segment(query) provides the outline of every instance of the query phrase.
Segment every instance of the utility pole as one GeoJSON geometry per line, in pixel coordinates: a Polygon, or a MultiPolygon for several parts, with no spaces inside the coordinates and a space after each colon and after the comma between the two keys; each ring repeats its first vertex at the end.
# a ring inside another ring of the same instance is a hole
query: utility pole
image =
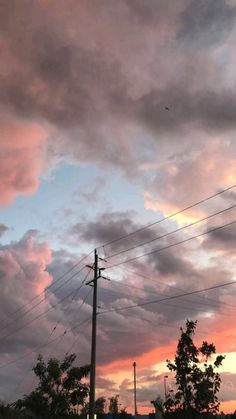
{"type": "Polygon", "coordinates": [[[134,375],[134,414],[135,416],[138,415],[137,406],[136,391],[136,362],[133,363],[134,375]]]}
{"type": "Polygon", "coordinates": [[[95,407],[95,389],[96,367],[96,340],[97,318],[97,281],[99,276],[98,273],[98,257],[96,249],[94,251],[94,266],[91,267],[94,271],[94,276],[93,280],[88,283],[88,284],[93,286],[93,301],[92,324],[92,332],[91,351],[91,355],[90,376],[90,386],[89,409],[89,419],[94,419],[95,407]]]}

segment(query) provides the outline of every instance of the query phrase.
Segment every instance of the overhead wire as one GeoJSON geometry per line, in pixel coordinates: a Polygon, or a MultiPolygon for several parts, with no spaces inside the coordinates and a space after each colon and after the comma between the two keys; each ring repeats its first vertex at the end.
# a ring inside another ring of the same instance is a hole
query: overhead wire
{"type": "MultiPolygon", "coordinates": [[[[86,301],[89,295],[91,294],[92,290],[91,288],[82,301],[77,310],[77,315],[78,315],[82,307],[86,301]]],[[[30,368],[27,375],[23,377],[23,379],[19,382],[14,390],[14,394],[18,391],[20,387],[25,380],[25,379],[31,371],[32,369],[30,368]]],[[[75,343],[79,338],[79,336],[77,336],[76,339],[73,340],[73,343],[67,351],[66,350],[66,354],[67,356],[70,352],[75,343]]],[[[59,323],[59,321],[54,329],[53,327],[53,332],[55,331],[59,323]]],[[[67,335],[63,333],[62,338],[62,339],[67,335]]],[[[81,334],[84,329],[84,328],[80,331],[79,335],[81,334]]],[[[52,333],[50,333],[49,337],[53,336],[52,335],[52,333]]],[[[86,322],[83,324],[85,325],[88,323],[86,322]]],[[[46,356],[49,358],[50,356],[51,355],[46,356]]],[[[52,351],[51,349],[50,354],[52,351]]],[[[61,345],[61,340],[60,343],[61,345]]],[[[79,328],[79,325],[78,326],[79,328]]]]}
{"type": "Polygon", "coordinates": [[[188,228],[198,224],[209,219],[232,209],[236,207],[236,205],[235,204],[231,206],[202,218],[195,221],[191,223],[171,231],[159,236],[138,244],[131,247],[112,254],[106,257],[106,260],[127,252],[134,250],[139,247],[146,245],[158,240],[168,237],[168,236],[188,228]]]}
{"type": "MultiPolygon", "coordinates": [[[[208,307],[209,309],[209,303],[205,303],[201,301],[200,302],[192,300],[191,301],[187,300],[181,299],[181,301],[187,302],[195,304],[200,304],[208,307]]],[[[121,291],[111,290],[107,288],[103,287],[100,286],[100,289],[107,290],[110,292],[113,292],[118,293],[122,295],[127,296],[127,294],[126,293],[121,291]]],[[[131,285],[123,284],[119,284],[122,286],[129,287],[127,288],[133,289],[133,288],[137,289],[138,288],[131,285]]],[[[155,293],[150,291],[143,290],[144,293],[146,294],[150,294],[155,295],[155,293]]],[[[164,297],[167,297],[168,295],[160,293],[156,293],[157,296],[158,294],[164,297]]],[[[212,307],[216,307],[215,308],[219,305],[216,305],[212,307]]],[[[142,290],[143,289],[139,288],[138,289],[142,290]]],[[[118,285],[119,283],[116,282],[118,285]]],[[[112,281],[114,282],[116,281],[112,281]]]]}
{"type": "Polygon", "coordinates": [[[146,301],[139,303],[114,309],[110,309],[99,312],[98,313],[99,315],[113,312],[117,312],[134,308],[138,307],[142,307],[148,305],[157,303],[178,298],[184,297],[184,296],[197,294],[202,292],[211,291],[211,290],[220,288],[236,284],[236,281],[231,281],[226,283],[220,284],[214,286],[208,287],[201,289],[188,292],[177,295],[165,297],[161,299],[157,299],[146,301]]]}
{"type": "Polygon", "coordinates": [[[62,337],[69,332],[70,332],[82,325],[91,321],[91,317],[90,317],[68,329],[64,329],[66,330],[58,336],[41,345],[34,348],[26,354],[22,355],[22,356],[3,364],[0,364],[0,369],[10,365],[16,363],[21,360],[27,357],[32,353],[41,349],[53,343],[62,337]]]}
{"type": "Polygon", "coordinates": [[[221,229],[227,227],[236,223],[236,220],[230,222],[214,228],[208,230],[202,233],[187,238],[178,242],[176,242],[171,244],[148,252],[125,260],[121,262],[116,263],[107,267],[106,266],[106,270],[126,263],[131,262],[140,258],[151,255],[152,254],[157,253],[162,251],[176,246],[190,241],[197,238],[221,229]]]}
{"type": "MultiPolygon", "coordinates": [[[[25,323],[21,326],[15,330],[2,337],[1,336],[1,340],[5,340],[22,330],[27,326],[31,324],[36,320],[44,316],[50,311],[56,307],[57,305],[66,300],[69,296],[73,294],[75,290],[72,290],[72,291],[61,299],[54,305],[53,305],[46,310],[42,313],[41,313],[34,318],[25,323]]],[[[84,279],[83,281],[84,283],[88,274],[89,273],[87,273],[85,278],[84,279]]],[[[81,288],[81,283],[79,287],[81,288]]]]}
{"type": "MultiPolygon", "coordinates": [[[[75,264],[69,269],[61,275],[56,279],[47,287],[40,293],[24,304],[16,310],[12,312],[7,314],[8,318],[16,314],[37,299],[42,295],[43,295],[57,283],[63,279],[71,272],[82,263],[85,259],[89,257],[93,251],[90,252],[83,257],[75,264]]],[[[73,277],[77,275],[80,271],[79,271],[67,280],[64,284],[68,283],[73,277]]],[[[61,288],[62,288],[63,285],[58,286],[54,291],[56,291],[61,288]]],[[[45,301],[45,296],[41,301],[41,302],[45,301]]],[[[37,303],[33,308],[39,305],[37,303]]],[[[19,319],[19,316],[17,316],[17,319],[19,319]]],[[[8,327],[8,323],[7,325],[3,325],[8,327]]],[[[12,320],[15,321],[15,319],[12,320]]],[[[0,331],[2,330],[1,328],[0,331]]]]}
{"type": "MultiPolygon", "coordinates": [[[[68,305],[70,305],[74,300],[77,295],[81,289],[88,277],[90,272],[91,272],[91,269],[90,269],[83,280],[80,286],[75,290],[71,300],[65,308],[65,311],[68,307],[68,305]]],[[[77,309],[77,314],[85,303],[87,299],[91,293],[92,290],[90,289],[88,293],[86,295],[77,309]]],[[[52,335],[57,328],[57,327],[60,322],[58,321],[54,327],[53,328],[51,334],[52,335]]]]}
{"type": "MultiPolygon", "coordinates": [[[[236,305],[234,304],[227,303],[223,301],[218,301],[214,299],[207,297],[203,297],[199,295],[194,296],[199,299],[205,301],[199,301],[199,304],[203,305],[212,306],[213,308],[217,308],[220,306],[228,307],[231,308],[236,309],[236,305]]],[[[135,275],[150,281],[156,285],[159,283],[162,286],[167,287],[176,291],[185,292],[186,292],[186,290],[182,288],[176,287],[167,283],[164,283],[155,279],[132,270],[126,267],[125,269],[126,273],[127,271],[135,275]]],[[[152,294],[153,296],[153,290],[147,290],[143,288],[135,286],[136,285],[130,284],[129,284],[123,280],[122,281],[110,280],[112,283],[122,287],[127,287],[131,289],[136,289],[143,292],[147,294],[152,294]]],[[[198,304],[198,300],[193,300],[188,299],[184,300],[181,301],[185,301],[190,303],[197,304],[198,304]]],[[[221,313],[225,316],[226,314],[221,313]]],[[[106,289],[105,287],[102,289],[106,289]]]]}
{"type": "MultiPolygon", "coordinates": [[[[125,271],[127,271],[131,273],[154,283],[154,284],[158,284],[166,286],[171,289],[178,291],[184,292],[187,291],[183,289],[167,283],[163,283],[162,281],[155,279],[151,278],[145,274],[145,275],[140,273],[140,272],[133,271],[133,270],[126,267],[125,266],[125,271]]],[[[218,304],[219,303],[222,305],[233,308],[236,308],[236,304],[227,303],[223,301],[218,302],[217,300],[208,297],[204,297],[204,301],[205,300],[211,302],[209,303],[214,303],[218,304]]],[[[202,297],[198,295],[195,297],[202,299],[203,297],[202,297]]],[[[191,302],[193,300],[187,300],[191,302]]],[[[118,283],[118,281],[115,282],[118,283]]],[[[134,286],[132,285],[131,285],[132,287],[134,286]]]]}
{"type": "Polygon", "coordinates": [[[236,187],[236,184],[234,184],[230,186],[217,192],[216,193],[196,202],[190,205],[185,207],[178,211],[162,218],[154,222],[150,223],[143,227],[142,227],[124,235],[114,239],[99,246],[97,246],[97,249],[103,248],[109,245],[122,240],[135,234],[151,227],[162,222],[172,218],[192,208],[208,201],[209,200],[221,195],[222,194],[236,187]]]}
{"type": "MultiPolygon", "coordinates": [[[[121,240],[153,226],[160,223],[194,207],[228,191],[236,186],[235,184],[215,194],[172,214],[126,235],[120,237],[98,247],[98,249],[103,247],[105,253],[105,246],[121,240]]],[[[111,312],[131,309],[132,308],[165,301],[171,299],[179,298],[182,296],[192,295],[203,292],[231,285],[236,283],[236,281],[232,281],[227,283],[185,293],[174,296],[165,297],[164,299],[147,301],[130,306],[123,307],[116,309],[106,310],[98,313],[99,315],[111,312]]],[[[109,269],[137,259],[169,248],[189,241],[201,236],[231,225],[235,223],[235,221],[216,227],[205,232],[186,239],[152,251],[126,260],[106,268],[109,269]]],[[[9,316],[13,315],[17,313],[32,302],[37,298],[44,293],[79,265],[87,257],[93,252],[91,252],[55,281],[40,294],[15,311],[9,314],[9,316]]],[[[235,207],[235,205],[224,210],[218,212],[188,225],[176,230],[177,231],[167,233],[167,235],[172,234],[183,229],[191,226],[235,207]]],[[[122,253],[124,253],[149,243],[145,242],[138,245],[132,248],[127,249],[115,254],[106,257],[106,259],[117,256],[122,253]]],[[[61,335],[50,341],[47,345],[53,342],[63,336],[70,331],[84,323],[84,321],[76,326],[64,331],[61,335]]],[[[0,366],[1,368],[12,363],[18,361],[14,361],[0,366]]],[[[57,303],[64,301],[64,299],[69,297],[71,293],[57,303]]],[[[37,317],[38,318],[50,311],[48,310],[37,317]]],[[[156,238],[150,241],[151,242],[160,239],[156,238]]],[[[38,349],[45,347],[45,344],[39,347],[38,349]]],[[[53,306],[49,309],[55,308],[53,306]]],[[[36,320],[36,318],[35,319],[29,323],[36,320]]],[[[28,310],[25,314],[29,312],[28,310]]]]}
{"type": "MultiPolygon", "coordinates": [[[[200,313],[209,312],[214,312],[214,309],[218,308],[216,307],[218,306],[209,307],[209,303],[200,302],[192,300],[190,301],[186,299],[181,298],[178,300],[182,303],[191,303],[197,305],[201,305],[205,307],[207,307],[207,309],[200,309],[200,307],[196,307],[183,305],[180,306],[172,303],[168,303],[165,301],[159,301],[160,304],[166,306],[174,307],[175,308],[179,311],[189,312],[191,311],[200,313]]],[[[113,289],[112,290],[100,286],[100,290],[101,289],[105,290],[111,293],[116,293],[123,296],[127,298],[127,294],[124,293],[113,289]]],[[[231,314],[223,313],[220,314],[226,317],[231,317],[231,314]]],[[[168,297],[168,296],[164,294],[160,294],[164,297],[168,297]]],[[[132,288],[132,286],[129,287],[132,288]]],[[[139,301],[142,302],[142,301],[143,300],[139,301]]],[[[153,292],[152,295],[154,294],[153,292]]]]}
{"type": "MultiPolygon", "coordinates": [[[[2,327],[0,328],[0,332],[4,330],[9,328],[12,324],[15,324],[16,320],[18,320],[24,317],[33,310],[39,306],[45,301],[46,301],[46,296],[44,296],[41,300],[34,305],[23,313],[21,315],[17,316],[17,319],[14,319],[2,327]]],[[[65,286],[68,282],[79,274],[86,266],[83,266],[80,270],[75,273],[70,277],[64,283],[60,285],[55,289],[54,288],[54,292],[57,291],[65,286]]]]}
{"type": "MultiPolygon", "coordinates": [[[[162,323],[152,321],[152,320],[144,318],[145,317],[139,317],[135,316],[132,314],[127,314],[126,312],[126,316],[130,317],[130,318],[144,321],[150,323],[152,325],[159,327],[164,327],[171,328],[176,330],[180,330],[181,326],[174,325],[170,325],[169,323],[160,322],[162,323]]],[[[199,330],[198,328],[197,332],[200,334],[204,334],[205,335],[210,331],[199,330]]]]}

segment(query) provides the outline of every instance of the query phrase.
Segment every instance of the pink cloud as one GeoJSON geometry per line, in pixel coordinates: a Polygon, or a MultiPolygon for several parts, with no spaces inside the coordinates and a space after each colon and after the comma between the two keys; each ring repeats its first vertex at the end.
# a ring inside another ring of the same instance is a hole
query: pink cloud
{"type": "Polygon", "coordinates": [[[39,185],[39,177],[43,169],[43,163],[46,141],[46,131],[37,124],[24,123],[18,120],[13,121],[8,119],[1,122],[0,160],[0,204],[4,205],[8,205],[13,201],[16,196],[21,194],[25,195],[29,195],[36,191],[39,185]]]}
{"type": "MultiPolygon", "coordinates": [[[[2,279],[2,292],[7,303],[9,306],[9,299],[10,297],[13,305],[18,305],[27,298],[31,298],[42,292],[45,288],[51,284],[52,278],[46,270],[47,265],[51,264],[51,258],[52,256],[50,247],[47,242],[39,243],[33,233],[28,233],[20,241],[0,250],[0,255],[2,279]]],[[[9,312],[9,307],[6,311],[9,312]]]]}
{"type": "MultiPolygon", "coordinates": [[[[232,144],[228,141],[224,141],[219,139],[213,139],[206,144],[205,147],[192,155],[183,155],[176,160],[171,161],[162,167],[154,180],[144,194],[145,198],[146,208],[156,211],[163,211],[166,215],[177,211],[188,205],[198,201],[216,192],[216,184],[218,189],[226,187],[235,183],[236,177],[236,159],[232,144]]],[[[193,218],[198,217],[206,212],[201,207],[197,207],[188,211],[188,217],[193,218]]],[[[186,213],[177,217],[178,221],[182,221],[186,218],[186,213]]]]}

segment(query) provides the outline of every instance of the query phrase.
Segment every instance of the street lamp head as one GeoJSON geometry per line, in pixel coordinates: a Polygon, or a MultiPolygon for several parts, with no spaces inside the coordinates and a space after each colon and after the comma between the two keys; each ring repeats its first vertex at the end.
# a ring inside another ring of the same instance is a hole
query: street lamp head
{"type": "Polygon", "coordinates": [[[136,362],[133,362],[133,367],[136,367],[136,362]]]}

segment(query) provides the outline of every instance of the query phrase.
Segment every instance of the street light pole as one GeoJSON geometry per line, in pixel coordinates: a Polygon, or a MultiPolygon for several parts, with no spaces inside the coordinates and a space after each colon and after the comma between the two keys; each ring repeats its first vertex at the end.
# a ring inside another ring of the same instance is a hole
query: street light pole
{"type": "Polygon", "coordinates": [[[138,414],[137,410],[137,406],[136,391],[136,362],[133,363],[134,375],[134,415],[136,416],[138,414]]]}

